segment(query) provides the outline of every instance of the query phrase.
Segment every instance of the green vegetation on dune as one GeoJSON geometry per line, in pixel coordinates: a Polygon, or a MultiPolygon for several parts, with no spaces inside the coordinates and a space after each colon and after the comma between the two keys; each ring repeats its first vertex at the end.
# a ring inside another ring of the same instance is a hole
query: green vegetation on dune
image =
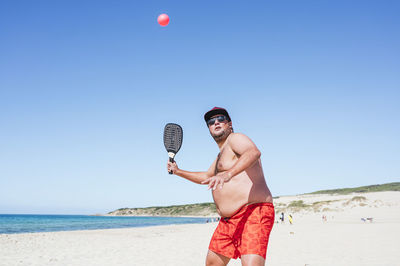
{"type": "Polygon", "coordinates": [[[203,216],[216,215],[216,208],[214,203],[199,203],[197,204],[178,205],[170,206],[158,206],[142,208],[123,208],[107,213],[110,215],[122,215],[145,216],[203,216]]]}
{"type": "Polygon", "coordinates": [[[288,206],[288,208],[301,208],[308,207],[308,205],[307,205],[302,201],[304,200],[300,200],[296,201],[292,201],[288,206]]]}
{"type": "Polygon", "coordinates": [[[346,194],[355,193],[372,192],[393,191],[400,191],[400,182],[395,182],[393,183],[381,184],[351,188],[346,188],[327,190],[322,190],[310,193],[305,193],[308,194],[346,194]]]}
{"type": "Polygon", "coordinates": [[[355,196],[350,200],[353,201],[358,201],[359,202],[367,200],[366,199],[366,197],[362,196],[355,196]]]}

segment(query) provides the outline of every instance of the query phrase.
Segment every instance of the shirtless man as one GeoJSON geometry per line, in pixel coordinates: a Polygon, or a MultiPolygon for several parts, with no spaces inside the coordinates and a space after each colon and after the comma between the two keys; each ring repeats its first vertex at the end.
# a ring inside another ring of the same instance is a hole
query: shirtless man
{"type": "Polygon", "coordinates": [[[266,251],[270,232],[274,223],[274,208],[272,202],[272,196],[266,184],[260,160],[260,152],[252,141],[245,135],[233,132],[231,119],[227,111],[222,108],[216,107],[205,113],[204,118],[211,134],[221,151],[207,172],[191,172],[179,169],[175,162],[167,164],[167,169],[175,174],[198,184],[208,184],[208,188],[212,190],[213,198],[218,212],[222,217],[214,233],[210,243],[205,265],[227,265],[231,258],[241,258],[242,265],[265,265],[266,251]]]}

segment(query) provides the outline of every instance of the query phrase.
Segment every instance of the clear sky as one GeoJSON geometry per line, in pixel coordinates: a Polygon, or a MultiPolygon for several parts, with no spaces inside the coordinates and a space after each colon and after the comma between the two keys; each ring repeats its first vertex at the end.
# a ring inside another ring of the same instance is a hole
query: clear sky
{"type": "Polygon", "coordinates": [[[207,202],[213,201],[208,188],[168,174],[166,170],[167,154],[162,143],[162,131],[167,122],[179,123],[184,129],[183,146],[176,159],[180,168],[197,171],[206,170],[217,155],[218,149],[203,120],[203,113],[215,106],[226,107],[230,113],[235,131],[248,135],[262,151],[262,161],[267,182],[274,196],[300,194],[317,190],[394,182],[400,179],[400,5],[398,1],[173,1],[0,1],[0,213],[70,213],[82,214],[105,213],[121,207],[140,207],[207,202]],[[162,13],[170,15],[170,25],[161,28],[155,19],[162,13]]]}

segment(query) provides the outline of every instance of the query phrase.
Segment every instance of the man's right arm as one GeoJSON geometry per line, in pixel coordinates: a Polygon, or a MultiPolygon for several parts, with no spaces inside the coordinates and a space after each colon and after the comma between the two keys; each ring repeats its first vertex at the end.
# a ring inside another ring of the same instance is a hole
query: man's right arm
{"type": "Polygon", "coordinates": [[[167,166],[167,170],[172,172],[174,174],[184,178],[195,183],[200,184],[201,184],[201,182],[214,175],[214,171],[216,162],[216,159],[207,171],[205,172],[196,172],[186,171],[178,168],[176,162],[172,163],[168,162],[167,166]]]}

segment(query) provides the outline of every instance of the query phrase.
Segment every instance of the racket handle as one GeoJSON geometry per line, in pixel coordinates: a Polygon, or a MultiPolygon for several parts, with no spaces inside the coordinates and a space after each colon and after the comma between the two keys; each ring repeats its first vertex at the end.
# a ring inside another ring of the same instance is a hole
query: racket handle
{"type": "MultiPolygon", "coordinates": [[[[170,157],[169,156],[169,160],[172,164],[174,162],[174,158],[170,157]]],[[[171,175],[174,173],[171,171],[169,171],[169,174],[171,175]]]]}

